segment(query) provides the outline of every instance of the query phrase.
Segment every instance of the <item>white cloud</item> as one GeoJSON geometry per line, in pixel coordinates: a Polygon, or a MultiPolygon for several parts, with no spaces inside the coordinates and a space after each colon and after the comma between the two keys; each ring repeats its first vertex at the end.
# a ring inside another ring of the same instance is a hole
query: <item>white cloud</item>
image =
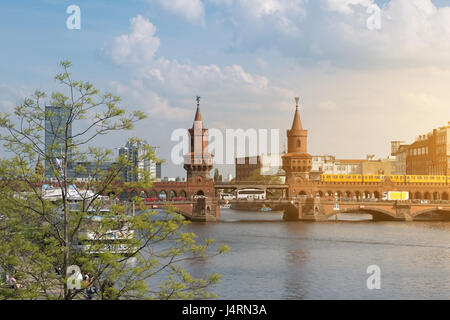
{"type": "Polygon", "coordinates": [[[14,110],[15,106],[13,102],[9,100],[4,100],[0,103],[1,105],[3,110],[8,111],[6,112],[10,112],[14,110]]]}
{"type": "Polygon", "coordinates": [[[304,17],[306,13],[304,0],[236,0],[232,9],[233,21],[241,30],[249,27],[256,32],[273,28],[278,33],[290,35],[297,35],[300,31],[299,25],[300,19],[304,17]]]}
{"type": "Polygon", "coordinates": [[[413,65],[419,63],[443,63],[450,64],[450,7],[437,8],[430,0],[392,0],[381,8],[381,30],[369,30],[366,26],[366,20],[370,15],[364,10],[365,1],[350,0],[346,1],[328,0],[328,4],[335,3],[334,9],[344,14],[331,24],[324,31],[324,40],[332,39],[334,45],[324,42],[320,43],[317,40],[316,45],[326,52],[334,59],[347,59],[352,62],[357,56],[360,61],[382,64],[392,62],[398,66],[408,64],[413,65]],[[353,7],[349,6],[350,2],[362,5],[358,11],[353,7]],[[348,15],[349,10],[353,11],[353,15],[348,15]]]}
{"type": "Polygon", "coordinates": [[[136,80],[129,83],[130,84],[112,83],[111,84],[116,90],[119,95],[125,95],[130,98],[137,104],[138,104],[141,110],[145,112],[148,116],[165,120],[178,121],[183,121],[188,117],[192,116],[191,111],[183,108],[169,106],[168,101],[160,96],[156,93],[146,89],[144,86],[142,81],[136,80]]]}
{"type": "Polygon", "coordinates": [[[130,20],[130,33],[119,36],[114,39],[114,43],[106,49],[116,64],[139,63],[152,60],[160,44],[160,39],[154,36],[157,30],[155,26],[149,21],[144,18],[140,14],[130,20]]]}
{"type": "Polygon", "coordinates": [[[264,69],[266,69],[269,65],[269,64],[265,59],[259,58],[257,59],[256,60],[256,64],[257,64],[259,68],[264,69]]]}
{"type": "Polygon", "coordinates": [[[221,67],[214,64],[207,65],[183,63],[156,55],[161,40],[155,35],[156,29],[151,22],[141,16],[131,19],[130,33],[118,36],[113,42],[105,47],[104,52],[108,53],[115,63],[130,70],[134,79],[127,84],[115,83],[114,86],[119,93],[145,109],[149,116],[169,120],[185,120],[187,112],[192,113],[193,97],[197,95],[206,96],[209,101],[214,101],[214,109],[235,110],[242,107],[242,103],[246,103],[248,109],[258,109],[270,101],[286,99],[295,95],[291,91],[271,85],[266,77],[249,73],[241,66],[237,64],[221,67]],[[258,103],[261,99],[265,101],[262,105],[258,103]]]}
{"type": "Polygon", "coordinates": [[[327,3],[327,7],[330,11],[334,11],[345,14],[353,14],[355,13],[354,8],[354,6],[362,6],[367,7],[375,2],[372,1],[374,0],[327,0],[326,5],[327,3]]]}
{"type": "Polygon", "coordinates": [[[13,112],[15,107],[23,103],[24,98],[31,96],[33,91],[30,87],[21,84],[17,85],[5,83],[0,82],[0,98],[1,96],[0,105],[0,112],[5,112],[9,113],[13,112]]]}
{"type": "Polygon", "coordinates": [[[450,63],[450,6],[436,8],[431,0],[390,0],[381,7],[381,30],[368,30],[367,20],[373,13],[368,13],[367,8],[375,3],[374,0],[322,0],[314,1],[292,0],[235,0],[226,7],[220,7],[221,21],[229,21],[233,28],[234,34],[233,41],[230,45],[234,51],[254,52],[258,49],[274,49],[284,56],[292,57],[303,64],[316,65],[326,60],[335,65],[362,68],[372,67],[389,64],[396,65],[417,65],[417,63],[450,63]]]}
{"type": "Polygon", "coordinates": [[[205,11],[203,2],[200,0],[149,0],[149,2],[157,2],[164,9],[174,14],[184,17],[188,21],[193,24],[204,25],[205,19],[205,11]]]}
{"type": "Polygon", "coordinates": [[[220,6],[221,5],[227,6],[231,6],[233,2],[233,0],[207,0],[208,2],[213,4],[216,5],[220,6]]]}

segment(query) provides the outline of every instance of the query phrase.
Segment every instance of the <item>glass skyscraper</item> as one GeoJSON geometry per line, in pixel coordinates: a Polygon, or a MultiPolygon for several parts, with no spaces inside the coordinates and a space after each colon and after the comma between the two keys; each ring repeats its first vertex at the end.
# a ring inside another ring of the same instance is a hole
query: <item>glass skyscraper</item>
{"type": "Polygon", "coordinates": [[[51,106],[45,106],[45,155],[46,153],[45,162],[45,176],[49,178],[54,177],[54,168],[58,168],[62,166],[64,162],[67,162],[69,168],[70,167],[71,161],[71,153],[70,149],[66,160],[64,157],[65,141],[72,136],[72,126],[69,120],[71,110],[65,107],[51,106]]]}

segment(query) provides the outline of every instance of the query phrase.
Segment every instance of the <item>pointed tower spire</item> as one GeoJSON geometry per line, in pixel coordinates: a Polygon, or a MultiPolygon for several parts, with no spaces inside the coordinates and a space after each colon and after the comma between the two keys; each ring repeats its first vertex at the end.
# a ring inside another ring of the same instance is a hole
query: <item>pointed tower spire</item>
{"type": "Polygon", "coordinates": [[[300,118],[298,105],[299,99],[299,97],[295,97],[296,105],[296,110],[294,116],[294,118],[291,130],[303,130],[300,118]]]}
{"type": "Polygon", "coordinates": [[[189,182],[195,176],[200,176],[206,179],[209,179],[209,173],[213,166],[213,156],[208,151],[208,129],[204,127],[201,113],[199,108],[200,104],[200,96],[196,96],[197,106],[194,122],[192,128],[188,130],[190,137],[190,152],[185,155],[185,160],[184,167],[187,172],[187,181],[189,182]]]}
{"type": "Polygon", "coordinates": [[[196,99],[197,103],[197,107],[194,121],[202,121],[202,116],[199,108],[200,104],[200,96],[197,96],[196,99]]]}
{"type": "MultiPolygon", "coordinates": [[[[298,105],[299,101],[298,97],[295,98],[296,104],[296,109],[291,129],[287,131],[288,148],[287,153],[282,156],[283,162],[283,169],[286,173],[286,182],[289,184],[297,183],[300,181],[304,181],[309,179],[309,174],[312,167],[312,157],[307,152],[307,139],[308,131],[303,129],[300,118],[298,105]]],[[[296,196],[295,189],[291,189],[290,185],[289,194],[291,196],[296,196]]]]}

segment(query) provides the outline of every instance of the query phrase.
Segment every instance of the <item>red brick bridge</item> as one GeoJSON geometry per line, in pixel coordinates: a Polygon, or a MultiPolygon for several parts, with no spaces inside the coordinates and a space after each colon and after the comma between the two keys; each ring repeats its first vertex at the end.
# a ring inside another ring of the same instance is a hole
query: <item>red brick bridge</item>
{"type": "Polygon", "coordinates": [[[318,198],[310,198],[297,201],[293,200],[288,204],[285,205],[284,215],[283,219],[293,221],[297,220],[312,221],[327,221],[331,217],[337,214],[346,213],[350,214],[355,213],[359,214],[364,213],[372,215],[373,221],[434,221],[450,220],[450,203],[446,202],[418,203],[410,201],[382,201],[378,202],[372,201],[329,201],[318,198]]]}

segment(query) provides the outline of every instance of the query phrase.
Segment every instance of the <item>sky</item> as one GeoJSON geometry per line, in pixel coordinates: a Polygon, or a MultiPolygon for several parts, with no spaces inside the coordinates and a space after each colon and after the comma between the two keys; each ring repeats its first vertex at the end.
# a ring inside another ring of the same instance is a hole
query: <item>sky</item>
{"type": "MultiPolygon", "coordinates": [[[[129,137],[139,137],[158,147],[158,156],[167,161],[163,168],[163,176],[185,176],[184,168],[171,162],[171,152],[178,141],[170,141],[175,129],[192,127],[197,95],[201,96],[201,109],[205,125],[211,129],[279,129],[281,150],[286,129],[290,127],[295,109],[294,97],[300,97],[300,109],[303,127],[308,130],[308,152],[313,155],[331,154],[339,158],[364,158],[369,153],[383,159],[389,155],[391,140],[413,141],[415,137],[447,124],[450,118],[450,4],[448,0],[185,0],[129,0],[125,1],[89,0],[0,0],[0,112],[10,112],[36,89],[52,92],[59,89],[53,77],[59,71],[58,62],[66,59],[72,61],[74,78],[91,82],[103,91],[109,91],[122,97],[124,107],[128,110],[143,110],[149,117],[137,124],[133,131],[102,137],[97,144],[113,148],[123,146],[129,137]],[[66,21],[70,15],[66,10],[69,5],[78,5],[81,12],[80,30],[67,28],[66,21]],[[368,21],[374,14],[373,5],[380,7],[378,28],[368,28],[368,21]]],[[[219,166],[225,175],[234,172],[232,166],[219,166]]]]}

